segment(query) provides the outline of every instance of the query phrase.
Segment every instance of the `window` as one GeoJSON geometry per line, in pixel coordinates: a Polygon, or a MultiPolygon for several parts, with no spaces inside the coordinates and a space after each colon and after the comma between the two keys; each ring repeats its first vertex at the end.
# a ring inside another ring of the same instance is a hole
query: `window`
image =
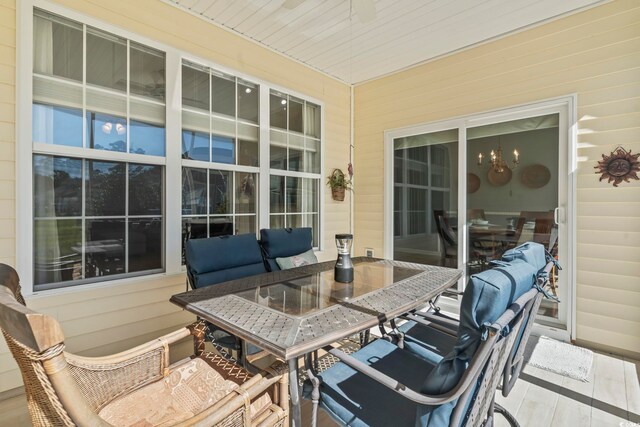
{"type": "Polygon", "coordinates": [[[180,274],[180,249],[168,245],[182,236],[183,250],[186,239],[245,233],[258,233],[260,228],[312,226],[315,247],[319,247],[321,182],[321,106],[302,97],[273,90],[269,84],[185,59],[181,53],[150,41],[143,43],[136,36],[93,21],[86,23],[73,12],[55,12],[33,9],[33,45],[30,160],[23,162],[20,174],[32,174],[33,215],[17,220],[23,230],[29,222],[33,235],[26,255],[21,252],[25,265],[33,265],[33,290],[38,291],[156,273],[180,274]],[[180,107],[180,117],[167,119],[167,105],[180,107]],[[165,71],[181,76],[167,83],[165,71]],[[179,185],[182,193],[167,190],[179,185]]]}
{"type": "Polygon", "coordinates": [[[270,114],[270,228],[289,227],[313,227],[314,246],[318,246],[319,220],[320,168],[321,152],[320,127],[321,113],[320,106],[280,92],[271,91],[269,100],[270,114]]]}
{"type": "Polygon", "coordinates": [[[164,225],[165,83],[164,78],[165,54],[117,36],[37,9],[34,14],[33,102],[32,111],[34,230],[34,289],[45,289],[131,275],[163,271],[164,225]]]}
{"type": "Polygon", "coordinates": [[[255,84],[185,60],[182,66],[182,212],[182,235],[183,247],[187,239],[246,233],[258,233],[258,194],[257,187],[260,163],[259,150],[259,86],[255,84]]]}

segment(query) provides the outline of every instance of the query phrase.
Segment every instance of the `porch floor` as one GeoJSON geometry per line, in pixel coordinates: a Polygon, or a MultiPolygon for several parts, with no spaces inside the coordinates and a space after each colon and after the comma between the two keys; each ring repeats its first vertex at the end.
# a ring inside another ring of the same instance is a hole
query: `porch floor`
{"type": "MultiPolygon", "coordinates": [[[[526,365],[508,398],[504,398],[498,390],[496,401],[514,415],[522,427],[606,427],[640,427],[640,361],[595,351],[588,381],[586,383],[535,367],[526,365]]],[[[304,400],[302,408],[303,412],[302,426],[311,426],[311,403],[304,400]]],[[[338,425],[323,411],[319,410],[318,427],[333,427],[338,425]]],[[[503,417],[497,414],[494,427],[506,427],[510,426],[503,417]]],[[[528,348],[536,341],[538,337],[532,336],[528,348]]]]}
{"type": "MultiPolygon", "coordinates": [[[[531,366],[526,366],[508,398],[503,397],[497,392],[497,401],[514,415],[522,427],[570,426],[591,427],[613,426],[618,427],[640,426],[640,361],[595,351],[588,382],[585,383],[531,366]]],[[[31,426],[25,396],[23,394],[0,401],[0,417],[3,426],[31,426]]],[[[320,409],[318,427],[332,427],[337,425],[320,409]]],[[[303,402],[303,426],[310,426],[311,406],[307,400],[303,402]]],[[[495,422],[496,427],[509,426],[499,414],[495,422]]]]}

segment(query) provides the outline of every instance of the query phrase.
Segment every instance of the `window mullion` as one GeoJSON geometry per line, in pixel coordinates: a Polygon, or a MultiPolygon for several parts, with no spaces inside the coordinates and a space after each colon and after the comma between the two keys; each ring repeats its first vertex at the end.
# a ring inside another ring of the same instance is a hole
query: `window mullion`
{"type": "Polygon", "coordinates": [[[181,225],[182,169],[181,160],[182,114],[181,110],[182,88],[181,57],[177,51],[171,49],[166,51],[166,92],[166,157],[164,194],[165,198],[164,211],[165,215],[165,268],[168,275],[181,272],[181,249],[182,229],[181,225]]]}
{"type": "Polygon", "coordinates": [[[259,166],[260,170],[258,188],[259,188],[258,195],[259,198],[258,205],[259,218],[258,219],[259,229],[266,228],[270,228],[270,133],[270,122],[269,109],[270,89],[265,85],[260,85],[259,108],[259,166]]]}

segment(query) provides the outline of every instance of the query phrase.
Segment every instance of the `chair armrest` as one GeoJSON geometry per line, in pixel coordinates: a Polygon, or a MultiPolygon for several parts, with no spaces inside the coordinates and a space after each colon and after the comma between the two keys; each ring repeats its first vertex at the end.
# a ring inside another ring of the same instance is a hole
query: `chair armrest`
{"type": "Polygon", "coordinates": [[[447,318],[443,319],[429,313],[423,313],[417,312],[403,316],[404,319],[412,321],[424,326],[435,329],[451,336],[456,337],[459,323],[447,318]]]}
{"type": "Polygon", "coordinates": [[[68,364],[71,375],[84,394],[92,408],[97,411],[115,398],[166,376],[168,372],[169,362],[169,345],[177,342],[189,336],[194,336],[194,350],[197,355],[201,354],[204,347],[204,329],[203,322],[197,322],[193,324],[128,350],[111,355],[99,357],[84,357],[65,352],[65,358],[68,364]],[[100,388],[95,386],[101,384],[100,388]]]}
{"type": "Polygon", "coordinates": [[[232,414],[244,408],[248,416],[249,406],[254,399],[269,391],[274,398],[274,403],[260,416],[255,425],[265,426],[288,425],[289,406],[287,366],[279,361],[268,367],[267,371],[254,376],[242,384],[210,407],[186,421],[175,426],[202,426],[221,425],[233,418],[232,414]]]}
{"type": "Polygon", "coordinates": [[[395,379],[379,371],[349,355],[337,349],[330,347],[325,347],[324,350],[331,354],[347,365],[392,390],[396,393],[414,402],[425,405],[441,405],[459,398],[471,385],[476,379],[491,353],[493,346],[499,335],[492,332],[487,339],[481,343],[479,348],[467,369],[460,380],[453,389],[446,393],[439,395],[429,395],[415,391],[409,388],[395,379]]]}
{"type": "MultiPolygon", "coordinates": [[[[414,391],[395,379],[379,371],[349,355],[330,346],[324,347],[324,350],[336,357],[342,362],[413,402],[426,405],[440,405],[458,398],[469,391],[471,386],[477,379],[490,356],[498,339],[503,331],[520,312],[527,298],[527,293],[514,302],[499,319],[488,328],[488,336],[479,346],[467,369],[453,389],[440,395],[429,395],[414,391]]],[[[538,292],[532,288],[531,293],[538,292]]]]}

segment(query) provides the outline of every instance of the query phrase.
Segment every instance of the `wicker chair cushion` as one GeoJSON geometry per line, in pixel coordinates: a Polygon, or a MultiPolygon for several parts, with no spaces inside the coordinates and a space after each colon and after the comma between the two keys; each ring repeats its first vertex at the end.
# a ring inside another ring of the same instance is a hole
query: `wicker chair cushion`
{"type": "Polygon", "coordinates": [[[300,254],[312,249],[312,229],[307,226],[302,228],[266,229],[260,229],[260,244],[268,267],[270,271],[280,271],[276,258],[282,258],[300,254]]]}
{"type": "MultiPolygon", "coordinates": [[[[208,408],[225,396],[233,389],[238,387],[237,383],[227,380],[207,363],[198,357],[178,366],[163,380],[155,382],[111,402],[98,413],[104,420],[116,426],[152,426],[171,425],[188,419],[208,408]]],[[[268,394],[265,394],[251,404],[250,413],[252,419],[270,407],[271,401],[268,394]]]]}

